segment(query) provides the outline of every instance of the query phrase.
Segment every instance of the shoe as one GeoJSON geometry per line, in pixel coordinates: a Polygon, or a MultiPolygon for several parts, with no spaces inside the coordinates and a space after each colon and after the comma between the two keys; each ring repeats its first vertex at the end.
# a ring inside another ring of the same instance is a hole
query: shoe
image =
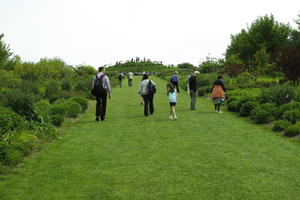
{"type": "Polygon", "coordinates": [[[99,121],[99,117],[95,117],[97,118],[94,120],[99,121]]]}
{"type": "Polygon", "coordinates": [[[177,116],[174,116],[174,119],[177,120],[177,116]]]}
{"type": "Polygon", "coordinates": [[[220,114],[224,113],[222,111],[218,111],[219,115],[220,114]]]}
{"type": "Polygon", "coordinates": [[[173,117],[171,116],[169,116],[169,119],[173,119],[173,117]]]}
{"type": "Polygon", "coordinates": [[[214,112],[218,113],[217,109],[216,111],[215,109],[214,112]]]}

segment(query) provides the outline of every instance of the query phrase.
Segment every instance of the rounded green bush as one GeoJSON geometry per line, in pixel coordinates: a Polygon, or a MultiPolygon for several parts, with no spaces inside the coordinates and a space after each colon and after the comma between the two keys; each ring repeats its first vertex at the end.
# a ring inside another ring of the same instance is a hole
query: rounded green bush
{"type": "Polygon", "coordinates": [[[57,115],[50,115],[51,121],[52,119],[52,124],[59,127],[60,125],[61,127],[61,125],[64,120],[64,116],[59,114],[55,114],[57,115]]]}
{"type": "Polygon", "coordinates": [[[236,101],[240,99],[239,97],[235,96],[231,96],[226,100],[227,104],[228,104],[233,101],[236,101]]]}
{"type": "Polygon", "coordinates": [[[15,148],[13,145],[10,145],[2,141],[0,141],[0,163],[3,163],[3,165],[10,166],[14,166],[20,162],[21,162],[23,158],[23,154],[20,149],[15,148]]]}
{"type": "Polygon", "coordinates": [[[60,115],[64,116],[66,112],[67,108],[68,107],[62,104],[55,104],[51,106],[48,112],[49,115],[60,115]]]}
{"type": "Polygon", "coordinates": [[[84,98],[78,97],[74,97],[70,98],[70,100],[75,102],[79,104],[80,104],[82,112],[85,112],[88,106],[88,100],[84,98]]]}
{"type": "Polygon", "coordinates": [[[20,116],[11,110],[7,108],[3,107],[1,107],[0,110],[0,134],[4,134],[8,132],[18,130],[22,128],[24,122],[21,116],[20,116]]]}
{"type": "Polygon", "coordinates": [[[300,111],[298,110],[290,110],[286,111],[283,115],[283,119],[285,119],[292,123],[293,124],[295,124],[297,121],[298,120],[300,119],[300,111]]]}
{"type": "Polygon", "coordinates": [[[284,130],[292,124],[288,121],[284,120],[279,120],[275,122],[274,122],[272,130],[275,131],[282,131],[284,130]]]}
{"type": "Polygon", "coordinates": [[[280,109],[282,114],[286,112],[286,111],[295,110],[300,110],[300,102],[290,102],[292,103],[284,104],[280,107],[280,109]]]}
{"type": "Polygon", "coordinates": [[[267,123],[271,121],[271,116],[270,112],[264,109],[262,109],[259,107],[255,108],[251,113],[251,119],[252,119],[257,123],[261,124],[263,123],[267,123]]]}
{"type": "Polygon", "coordinates": [[[234,100],[234,101],[229,102],[227,105],[228,110],[234,112],[239,112],[239,101],[238,100],[234,100]]]}
{"type": "Polygon", "coordinates": [[[44,100],[42,100],[34,104],[34,109],[37,111],[35,112],[41,113],[45,113],[49,110],[51,106],[49,102],[44,100]]]}
{"type": "Polygon", "coordinates": [[[75,102],[72,102],[66,106],[67,110],[66,108],[66,113],[68,117],[74,118],[78,116],[77,115],[81,112],[81,108],[80,104],[79,104],[75,102]]]}
{"type": "Polygon", "coordinates": [[[250,115],[252,110],[253,110],[260,105],[256,102],[254,101],[249,101],[245,103],[241,106],[239,113],[240,116],[248,116],[250,115]]]}
{"type": "Polygon", "coordinates": [[[296,125],[292,125],[290,126],[284,130],[284,134],[285,136],[292,137],[300,135],[300,125],[298,124],[294,124],[296,125]]]}
{"type": "Polygon", "coordinates": [[[33,150],[38,148],[39,143],[39,139],[34,135],[29,132],[27,132],[23,131],[23,133],[22,131],[18,137],[18,141],[14,146],[21,150],[24,155],[28,154],[29,153],[33,150]],[[17,145],[19,146],[16,146],[17,145]]]}

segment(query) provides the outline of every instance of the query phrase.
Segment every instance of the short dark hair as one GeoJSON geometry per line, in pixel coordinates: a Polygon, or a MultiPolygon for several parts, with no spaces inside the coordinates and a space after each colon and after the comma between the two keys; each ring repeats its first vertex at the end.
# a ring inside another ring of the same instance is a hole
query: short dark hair
{"type": "Polygon", "coordinates": [[[146,72],[143,76],[142,80],[144,80],[148,79],[149,76],[146,72]]]}
{"type": "Polygon", "coordinates": [[[99,67],[98,70],[100,72],[101,72],[106,68],[102,67],[99,67]]]}
{"type": "Polygon", "coordinates": [[[222,79],[223,77],[224,76],[220,75],[216,78],[218,79],[222,79]]]}

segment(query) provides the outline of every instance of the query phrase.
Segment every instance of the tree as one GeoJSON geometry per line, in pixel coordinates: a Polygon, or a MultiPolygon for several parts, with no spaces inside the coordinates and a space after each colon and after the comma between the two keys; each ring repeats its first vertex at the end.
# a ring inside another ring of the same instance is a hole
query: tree
{"type": "Polygon", "coordinates": [[[178,68],[183,69],[191,69],[195,67],[191,64],[186,62],[187,63],[182,63],[177,65],[178,68]]]}
{"type": "Polygon", "coordinates": [[[5,69],[6,69],[6,65],[12,60],[9,59],[10,57],[13,53],[11,52],[10,51],[9,45],[6,45],[2,39],[4,36],[3,34],[0,34],[0,68],[5,69]]]}
{"type": "Polygon", "coordinates": [[[255,56],[260,49],[265,49],[266,53],[270,55],[270,62],[274,62],[276,59],[276,53],[278,49],[286,47],[289,43],[289,39],[292,31],[291,27],[287,24],[280,23],[274,20],[273,15],[269,16],[267,15],[263,17],[260,17],[251,24],[247,29],[248,30],[243,29],[240,33],[231,36],[231,44],[227,47],[226,54],[226,59],[233,54],[237,55],[245,64],[245,68],[256,67],[252,65],[255,60],[255,56]]]}

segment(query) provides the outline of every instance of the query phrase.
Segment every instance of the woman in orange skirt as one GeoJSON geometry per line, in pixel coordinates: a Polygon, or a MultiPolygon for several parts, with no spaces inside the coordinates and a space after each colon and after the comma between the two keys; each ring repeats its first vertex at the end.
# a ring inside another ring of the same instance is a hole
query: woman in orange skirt
{"type": "Polygon", "coordinates": [[[224,83],[222,80],[223,77],[221,75],[219,76],[218,76],[216,81],[214,82],[211,97],[214,103],[215,107],[215,112],[219,113],[223,113],[220,110],[221,105],[224,100],[225,96],[224,94],[225,90],[224,83]]]}

